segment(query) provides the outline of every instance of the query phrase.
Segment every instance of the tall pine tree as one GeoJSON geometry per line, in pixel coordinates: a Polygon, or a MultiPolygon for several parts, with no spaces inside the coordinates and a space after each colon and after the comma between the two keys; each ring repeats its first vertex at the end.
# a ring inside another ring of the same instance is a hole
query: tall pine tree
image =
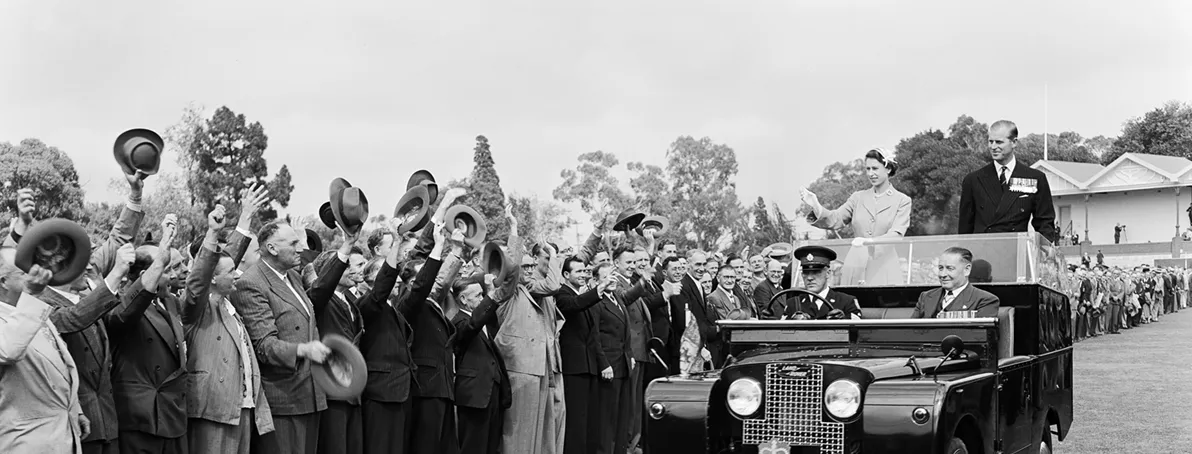
{"type": "Polygon", "coordinates": [[[500,185],[500,180],[494,167],[494,163],[487,138],[481,135],[476,137],[476,145],[474,149],[474,160],[475,166],[468,181],[469,185],[468,189],[467,204],[478,211],[486,220],[488,231],[487,239],[505,239],[509,232],[508,223],[504,215],[504,209],[505,197],[500,185]]]}

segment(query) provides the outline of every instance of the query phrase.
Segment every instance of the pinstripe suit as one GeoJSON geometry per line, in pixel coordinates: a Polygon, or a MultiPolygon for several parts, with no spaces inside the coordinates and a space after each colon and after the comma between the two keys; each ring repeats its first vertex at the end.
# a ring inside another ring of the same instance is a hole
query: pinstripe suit
{"type": "MultiPolygon", "coordinates": [[[[273,422],[267,399],[261,387],[260,369],[247,332],[239,316],[227,310],[228,300],[210,301],[210,284],[220,256],[207,247],[203,247],[194,261],[187,280],[182,313],[186,339],[190,353],[187,366],[190,376],[187,397],[187,407],[189,420],[188,433],[191,454],[234,452],[247,452],[249,447],[243,440],[248,439],[254,426],[258,434],[273,432],[273,422]],[[254,409],[244,409],[244,367],[249,368],[251,380],[250,387],[254,409]],[[249,357],[243,357],[240,353],[242,342],[248,342],[249,357]],[[253,421],[243,421],[243,416],[251,416],[253,421]]],[[[227,247],[235,263],[239,263],[249,245],[249,239],[236,231],[230,238],[227,247]]]]}
{"type": "Polygon", "coordinates": [[[297,357],[297,345],[320,339],[315,316],[329,300],[346,264],[338,260],[330,261],[340,268],[339,272],[321,274],[310,289],[303,293],[302,279],[295,270],[284,271],[281,278],[264,258],[239,279],[231,300],[236,310],[240,313],[251,338],[260,364],[263,388],[274,418],[275,431],[260,438],[259,445],[264,452],[280,452],[302,454],[315,452],[318,442],[319,413],[327,408],[325,393],[313,383],[310,362],[297,357]]]}

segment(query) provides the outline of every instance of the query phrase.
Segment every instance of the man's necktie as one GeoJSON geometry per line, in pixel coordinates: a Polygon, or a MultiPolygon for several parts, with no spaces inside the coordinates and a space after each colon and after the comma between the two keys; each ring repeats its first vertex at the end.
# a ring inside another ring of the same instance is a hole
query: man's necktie
{"type": "Polygon", "coordinates": [[[949,289],[945,294],[942,306],[943,310],[947,310],[948,306],[954,299],[954,293],[949,289]]]}
{"type": "Polygon", "coordinates": [[[1001,166],[1000,180],[1001,186],[1006,187],[1008,183],[1007,174],[1008,167],[1006,166],[1001,166]]]}

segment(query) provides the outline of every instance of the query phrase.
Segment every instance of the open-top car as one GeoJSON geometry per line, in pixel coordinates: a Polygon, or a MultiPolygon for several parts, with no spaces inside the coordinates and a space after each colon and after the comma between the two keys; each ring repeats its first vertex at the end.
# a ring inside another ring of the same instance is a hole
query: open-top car
{"type": "Polygon", "coordinates": [[[833,249],[847,262],[847,254],[895,253],[907,281],[880,287],[860,285],[833,287],[857,298],[863,314],[861,320],[757,320],[721,321],[717,323],[731,355],[722,369],[667,377],[653,381],[646,390],[647,442],[651,453],[849,454],[854,453],[1050,453],[1053,440],[1066,437],[1073,418],[1071,311],[1061,286],[1064,262],[1058,251],[1036,234],[1013,233],[905,238],[852,247],[848,241],[816,242],[833,249]],[[1001,299],[997,317],[957,319],[910,319],[920,293],[939,286],[932,264],[942,251],[953,246],[967,247],[981,264],[971,283],[1001,299]]]}

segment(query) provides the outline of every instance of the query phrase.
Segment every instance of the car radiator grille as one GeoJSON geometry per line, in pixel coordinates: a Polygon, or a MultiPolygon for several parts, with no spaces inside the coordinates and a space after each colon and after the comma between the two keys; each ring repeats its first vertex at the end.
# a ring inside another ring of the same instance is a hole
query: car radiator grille
{"type": "Polygon", "coordinates": [[[743,430],[743,444],[754,445],[776,441],[778,445],[819,446],[822,454],[844,454],[844,424],[824,421],[822,406],[823,392],[823,366],[817,365],[768,364],[766,368],[764,414],[762,419],[745,419],[743,430]]]}

